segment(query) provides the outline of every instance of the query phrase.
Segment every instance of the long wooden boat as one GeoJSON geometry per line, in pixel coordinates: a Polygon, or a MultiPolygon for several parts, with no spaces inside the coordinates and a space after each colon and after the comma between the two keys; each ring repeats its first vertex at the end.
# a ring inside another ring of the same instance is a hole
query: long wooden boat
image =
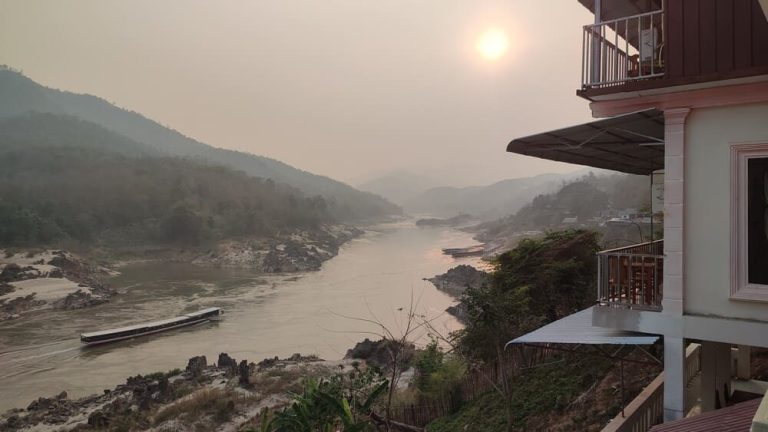
{"type": "Polygon", "coordinates": [[[129,326],[115,329],[86,333],[81,333],[80,338],[81,342],[87,345],[94,345],[118,341],[169,330],[219,318],[223,311],[217,307],[212,307],[195,312],[164,320],[129,326]]]}
{"type": "Polygon", "coordinates": [[[443,254],[450,255],[455,258],[461,257],[478,256],[483,256],[485,248],[484,245],[475,245],[471,246],[462,248],[446,248],[442,249],[443,254]]]}

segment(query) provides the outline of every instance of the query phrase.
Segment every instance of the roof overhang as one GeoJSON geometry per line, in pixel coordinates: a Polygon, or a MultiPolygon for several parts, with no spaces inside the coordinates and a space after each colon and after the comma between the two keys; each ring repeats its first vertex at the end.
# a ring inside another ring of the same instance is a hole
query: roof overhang
{"type": "MultiPolygon", "coordinates": [[[[602,0],[601,5],[600,22],[608,22],[608,26],[615,31],[618,24],[620,33],[628,33],[621,26],[621,19],[638,15],[662,10],[662,0],[602,0]],[[612,20],[619,20],[618,22],[612,20]]],[[[591,13],[596,15],[595,0],[578,0],[582,5],[588,9],[591,13]]],[[[629,32],[629,37],[627,42],[637,49],[639,34],[633,32],[629,32]]]]}
{"type": "Polygon", "coordinates": [[[537,345],[548,344],[606,345],[652,345],[658,341],[659,336],[594,326],[592,320],[593,306],[546,325],[538,329],[517,338],[507,343],[506,347],[516,344],[533,344],[537,345]]]}
{"type": "Polygon", "coordinates": [[[753,428],[753,419],[761,403],[761,399],[757,398],[749,401],[739,403],[728,407],[706,412],[695,416],[655,426],[651,428],[651,432],[741,432],[763,430],[761,429],[753,428]]]}
{"type": "MultiPolygon", "coordinates": [[[[601,17],[602,21],[617,19],[631,16],[661,9],[661,0],[644,1],[634,0],[612,0],[610,1],[603,1],[601,5],[601,17]]],[[[592,13],[595,14],[595,0],[577,0],[592,13]]]]}
{"type": "Polygon", "coordinates": [[[664,116],[662,111],[651,109],[538,134],[516,139],[508,144],[506,151],[550,160],[588,166],[639,175],[647,175],[664,168],[664,116]]]}
{"type": "Polygon", "coordinates": [[[759,2],[766,17],[767,20],[768,18],[768,0],[759,0],[759,2]]]}

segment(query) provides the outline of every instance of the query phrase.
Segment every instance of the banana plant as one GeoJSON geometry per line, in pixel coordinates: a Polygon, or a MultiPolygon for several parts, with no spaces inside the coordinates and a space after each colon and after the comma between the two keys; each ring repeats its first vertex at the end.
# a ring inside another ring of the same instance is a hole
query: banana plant
{"type": "Polygon", "coordinates": [[[368,417],[376,400],[388,389],[388,381],[381,382],[370,392],[362,403],[358,402],[357,398],[352,397],[353,403],[345,396],[343,389],[326,381],[319,381],[309,378],[305,383],[303,392],[293,396],[293,403],[288,407],[270,417],[267,411],[262,411],[261,419],[260,432],[364,432],[373,430],[368,417]]]}

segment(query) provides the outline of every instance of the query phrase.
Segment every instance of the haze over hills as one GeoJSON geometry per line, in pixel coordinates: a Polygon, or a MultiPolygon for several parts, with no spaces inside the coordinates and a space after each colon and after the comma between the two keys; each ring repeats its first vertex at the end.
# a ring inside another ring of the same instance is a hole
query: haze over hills
{"type": "Polygon", "coordinates": [[[295,187],[307,195],[322,195],[331,203],[335,218],[347,221],[374,219],[394,214],[399,214],[401,210],[397,206],[374,194],[357,190],[341,182],[298,169],[276,160],[247,153],[213,147],[193,139],[160,124],[137,113],[120,108],[96,96],[77,94],[45,87],[7,67],[0,67],[0,117],[10,117],[32,112],[72,115],[97,124],[166,155],[200,159],[207,162],[221,164],[244,172],[250,175],[269,179],[295,187]]]}
{"type": "Polygon", "coordinates": [[[404,169],[400,169],[366,181],[357,185],[360,190],[371,192],[381,196],[396,204],[402,206],[413,198],[434,187],[440,186],[440,182],[428,176],[414,173],[404,169]]]}
{"type": "Polygon", "coordinates": [[[516,212],[538,195],[556,191],[565,183],[583,175],[589,170],[580,170],[572,173],[562,174],[543,174],[536,176],[510,179],[504,180],[485,186],[453,187],[437,187],[426,190],[409,198],[401,204],[407,212],[414,214],[426,214],[442,217],[450,217],[462,213],[469,214],[483,220],[494,220],[512,214],[516,212]]]}

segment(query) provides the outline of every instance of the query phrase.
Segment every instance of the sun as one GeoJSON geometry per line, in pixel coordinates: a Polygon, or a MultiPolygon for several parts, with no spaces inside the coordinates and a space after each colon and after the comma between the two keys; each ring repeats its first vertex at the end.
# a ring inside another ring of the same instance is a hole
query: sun
{"type": "Polygon", "coordinates": [[[509,45],[509,40],[505,32],[496,28],[486,30],[478,39],[476,46],[481,55],[488,60],[496,60],[500,58],[508,51],[509,45]]]}

